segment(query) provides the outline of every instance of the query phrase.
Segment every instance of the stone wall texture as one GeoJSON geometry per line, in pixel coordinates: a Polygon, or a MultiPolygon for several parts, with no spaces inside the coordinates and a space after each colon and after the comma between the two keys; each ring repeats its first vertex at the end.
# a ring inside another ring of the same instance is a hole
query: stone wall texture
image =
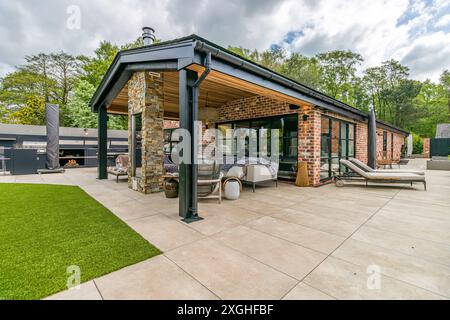
{"type": "MultiPolygon", "coordinates": [[[[153,193],[162,191],[163,185],[163,157],[164,137],[163,133],[164,123],[163,84],[163,75],[153,74],[139,72],[134,74],[128,83],[128,88],[129,96],[128,100],[129,116],[129,150],[131,150],[131,115],[142,112],[142,163],[141,174],[138,186],[138,191],[145,193],[153,193]]],[[[133,178],[129,176],[129,184],[131,187],[133,178]]]]}

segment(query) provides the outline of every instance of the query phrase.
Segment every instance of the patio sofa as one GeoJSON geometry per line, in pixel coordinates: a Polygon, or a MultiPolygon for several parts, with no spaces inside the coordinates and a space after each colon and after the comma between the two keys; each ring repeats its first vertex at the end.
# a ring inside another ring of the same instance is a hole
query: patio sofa
{"type": "Polygon", "coordinates": [[[395,173],[373,172],[367,172],[348,160],[341,159],[340,163],[352,171],[350,174],[345,174],[340,176],[336,175],[335,180],[336,186],[340,187],[344,185],[344,181],[353,180],[365,180],[367,186],[369,181],[380,183],[410,183],[412,187],[414,182],[420,182],[424,184],[424,188],[426,191],[426,183],[425,176],[412,173],[395,173]]]}
{"type": "MultiPolygon", "coordinates": [[[[227,169],[225,175],[227,177],[235,177],[239,179],[244,182],[250,183],[252,184],[253,192],[255,192],[256,184],[259,183],[269,181],[274,181],[277,187],[278,185],[278,163],[269,161],[269,160],[261,158],[249,158],[248,157],[238,160],[237,160],[235,164],[224,167],[227,169]]],[[[226,163],[230,163],[229,158],[226,163]]]]}
{"type": "MultiPolygon", "coordinates": [[[[274,181],[277,187],[278,185],[278,170],[279,164],[263,158],[257,158],[247,157],[237,160],[232,156],[230,157],[224,157],[223,164],[221,167],[222,176],[228,178],[238,178],[240,181],[252,184],[253,192],[256,190],[256,184],[268,181],[274,181]]],[[[171,173],[178,172],[178,166],[171,161],[166,154],[164,157],[164,167],[167,172],[171,173]]]]}

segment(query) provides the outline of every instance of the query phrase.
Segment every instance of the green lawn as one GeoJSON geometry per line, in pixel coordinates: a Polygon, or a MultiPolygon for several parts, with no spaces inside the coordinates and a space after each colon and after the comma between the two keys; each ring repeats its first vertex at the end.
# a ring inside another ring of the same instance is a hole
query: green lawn
{"type": "Polygon", "coordinates": [[[38,299],[66,289],[68,277],[67,266],[80,266],[82,283],[86,281],[160,254],[160,251],[149,243],[104,207],[78,187],[53,185],[13,184],[0,184],[0,299],[38,299]]]}

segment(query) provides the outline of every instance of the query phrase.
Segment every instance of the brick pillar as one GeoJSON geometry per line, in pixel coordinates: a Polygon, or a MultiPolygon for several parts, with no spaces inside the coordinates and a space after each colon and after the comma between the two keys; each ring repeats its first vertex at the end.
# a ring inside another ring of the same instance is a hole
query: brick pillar
{"type": "Polygon", "coordinates": [[[356,136],[355,138],[356,142],[356,146],[355,155],[357,159],[367,164],[368,162],[368,127],[367,123],[359,122],[356,125],[356,136]]]}
{"type": "Polygon", "coordinates": [[[320,160],[321,138],[321,116],[319,110],[313,107],[305,107],[301,110],[304,112],[299,113],[298,138],[299,143],[298,146],[298,159],[299,161],[307,162],[308,166],[308,174],[310,185],[315,186],[320,185],[320,160]],[[304,115],[308,117],[306,120],[302,120],[304,115]]]}
{"type": "Polygon", "coordinates": [[[424,138],[423,141],[423,157],[428,159],[429,157],[430,159],[430,138],[424,138]]]}
{"type": "MultiPolygon", "coordinates": [[[[159,75],[140,72],[134,74],[128,83],[129,131],[129,149],[131,152],[131,114],[142,112],[142,161],[141,176],[138,185],[138,191],[145,193],[153,193],[162,191],[163,181],[162,177],[163,173],[163,155],[164,137],[163,130],[164,126],[163,85],[163,74],[159,75]]],[[[129,185],[132,186],[132,178],[129,176],[129,185]]]]}

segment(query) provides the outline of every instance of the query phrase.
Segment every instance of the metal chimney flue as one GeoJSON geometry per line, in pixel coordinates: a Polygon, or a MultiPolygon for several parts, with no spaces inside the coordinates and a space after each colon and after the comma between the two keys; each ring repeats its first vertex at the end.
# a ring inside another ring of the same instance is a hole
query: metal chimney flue
{"type": "Polygon", "coordinates": [[[149,27],[143,27],[142,30],[143,32],[142,37],[144,45],[145,46],[152,45],[155,40],[155,34],[154,36],[155,31],[153,28],[149,27]]]}

